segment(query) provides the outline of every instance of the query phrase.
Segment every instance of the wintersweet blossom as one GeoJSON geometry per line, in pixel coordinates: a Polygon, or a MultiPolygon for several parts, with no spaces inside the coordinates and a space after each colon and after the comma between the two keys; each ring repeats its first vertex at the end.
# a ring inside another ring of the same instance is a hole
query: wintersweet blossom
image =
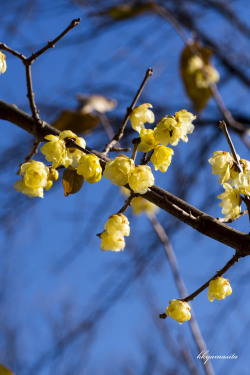
{"type": "Polygon", "coordinates": [[[209,64],[205,64],[202,59],[198,56],[193,56],[189,59],[188,64],[188,72],[193,75],[194,75],[196,86],[199,88],[207,88],[209,87],[211,83],[215,83],[219,81],[220,76],[218,71],[211,65],[209,64]]]}
{"type": "Polygon", "coordinates": [[[144,127],[144,123],[149,122],[147,123],[152,123],[156,120],[155,119],[154,113],[148,108],[152,108],[152,105],[148,103],[145,103],[141,105],[136,107],[131,111],[130,118],[132,128],[140,133],[141,129],[145,128],[144,127]]]}
{"type": "Polygon", "coordinates": [[[148,188],[154,185],[154,177],[150,167],[146,165],[139,165],[134,168],[129,177],[128,182],[128,183],[130,187],[135,193],[144,194],[147,192],[148,188]]]}
{"type": "Polygon", "coordinates": [[[80,158],[78,167],[77,168],[77,172],[78,174],[83,176],[85,180],[91,184],[98,182],[101,178],[102,173],[102,169],[99,160],[97,156],[92,154],[87,154],[89,155],[84,155],[80,158]]]}
{"type": "Polygon", "coordinates": [[[158,121],[158,122],[155,129],[154,130],[154,136],[157,141],[161,144],[166,146],[167,144],[177,145],[180,139],[181,135],[181,130],[177,122],[173,116],[167,116],[158,121]]]}
{"type": "Polygon", "coordinates": [[[108,161],[105,166],[105,171],[104,169],[103,175],[105,178],[110,179],[112,184],[122,186],[126,185],[128,183],[128,179],[130,174],[134,168],[134,161],[126,156],[117,156],[114,160],[108,161]]]}
{"type": "Polygon", "coordinates": [[[110,216],[108,220],[105,225],[105,230],[110,233],[121,232],[119,233],[123,236],[129,236],[130,232],[130,229],[129,222],[126,216],[120,213],[121,214],[117,214],[110,216]]]}
{"type": "Polygon", "coordinates": [[[232,293],[232,289],[231,287],[228,279],[224,279],[223,277],[217,277],[217,278],[210,281],[209,285],[208,298],[211,303],[214,299],[214,298],[218,300],[224,299],[232,293]]]}
{"type": "Polygon", "coordinates": [[[172,159],[172,154],[173,156],[174,152],[171,148],[160,145],[155,148],[150,160],[153,163],[155,170],[159,170],[158,169],[162,172],[166,172],[170,164],[172,159]]]}
{"type": "Polygon", "coordinates": [[[51,187],[53,182],[57,179],[55,173],[50,171],[50,169],[41,162],[36,161],[32,160],[28,162],[21,165],[20,172],[22,179],[16,182],[14,187],[17,191],[29,196],[30,197],[39,197],[43,198],[43,191],[44,187],[47,191],[51,187]]]}
{"type": "Polygon", "coordinates": [[[214,156],[208,160],[209,162],[212,166],[212,174],[215,175],[219,174],[219,183],[222,184],[227,181],[230,177],[230,168],[232,168],[234,164],[234,160],[232,156],[229,152],[218,151],[214,152],[214,156]]]}
{"type": "Polygon", "coordinates": [[[84,148],[86,147],[86,143],[84,139],[75,135],[71,130],[67,130],[60,133],[59,136],[51,135],[45,136],[44,138],[49,141],[41,147],[41,152],[44,154],[47,161],[52,162],[52,167],[56,168],[61,164],[67,168],[70,164],[73,168],[77,168],[80,159],[84,153],[82,151],[75,148],[66,148],[66,140],[70,139],[74,140],[77,144],[84,148]]]}
{"type": "Polygon", "coordinates": [[[142,151],[142,152],[146,153],[150,151],[156,147],[158,143],[155,139],[154,136],[154,130],[150,129],[141,129],[140,134],[139,136],[141,141],[140,142],[138,147],[138,151],[142,151]]]}
{"type": "Polygon", "coordinates": [[[223,186],[225,190],[225,192],[217,196],[217,198],[221,199],[223,201],[218,205],[223,208],[222,209],[222,213],[225,214],[225,219],[227,220],[236,218],[240,213],[241,211],[241,198],[239,190],[236,188],[232,188],[228,183],[224,183],[223,186]]]}
{"type": "Polygon", "coordinates": [[[5,54],[3,54],[0,50],[0,74],[5,72],[7,67],[6,61],[6,57],[5,54]]]}
{"type": "Polygon", "coordinates": [[[185,321],[186,321],[190,320],[191,316],[190,309],[191,309],[190,305],[186,302],[181,301],[181,300],[174,299],[170,301],[168,306],[166,307],[165,312],[166,315],[177,321],[181,324],[185,321]]]}
{"type": "Polygon", "coordinates": [[[101,242],[101,248],[104,252],[105,251],[109,250],[117,252],[123,250],[125,246],[125,242],[124,237],[119,231],[115,232],[111,232],[105,231],[100,234],[101,242]]]}
{"type": "Polygon", "coordinates": [[[194,129],[194,125],[191,123],[197,118],[194,115],[186,110],[183,109],[178,112],[175,113],[175,119],[181,130],[181,134],[180,139],[182,139],[183,142],[188,142],[188,139],[187,134],[191,134],[192,133],[194,129]]]}
{"type": "Polygon", "coordinates": [[[139,215],[143,213],[150,215],[155,214],[159,209],[159,207],[154,204],[146,199],[143,199],[145,198],[139,196],[134,198],[133,199],[131,203],[132,213],[133,211],[134,215],[139,215]]]}

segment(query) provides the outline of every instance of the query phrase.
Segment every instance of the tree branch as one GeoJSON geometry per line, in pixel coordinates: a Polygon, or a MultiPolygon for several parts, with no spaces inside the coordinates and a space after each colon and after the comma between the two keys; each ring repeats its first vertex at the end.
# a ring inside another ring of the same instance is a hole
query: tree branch
{"type": "MultiPolygon", "coordinates": [[[[194,207],[188,203],[157,186],[153,186],[144,194],[142,196],[164,210],[195,229],[201,233],[222,243],[234,249],[242,256],[250,255],[250,236],[232,228],[222,223],[218,220],[194,207]]],[[[13,105],[0,101],[0,119],[6,120],[15,124],[41,140],[47,135],[51,134],[55,135],[59,135],[59,131],[44,121],[42,122],[43,126],[38,129],[34,126],[34,122],[33,118],[13,105]]],[[[104,154],[86,147],[85,149],[71,141],[71,146],[79,149],[87,153],[92,153],[98,156],[103,167],[104,167],[109,158],[104,154]]]]}

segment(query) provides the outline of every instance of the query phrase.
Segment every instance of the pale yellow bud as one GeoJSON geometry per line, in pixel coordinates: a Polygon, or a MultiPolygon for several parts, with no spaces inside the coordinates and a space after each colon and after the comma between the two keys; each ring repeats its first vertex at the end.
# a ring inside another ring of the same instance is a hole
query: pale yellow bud
{"type": "Polygon", "coordinates": [[[160,145],[155,148],[150,160],[153,163],[155,170],[159,170],[158,169],[162,172],[166,172],[171,162],[172,158],[172,156],[174,153],[172,149],[164,146],[163,146],[160,145]]]}
{"type": "Polygon", "coordinates": [[[111,216],[110,216],[108,220],[105,225],[105,230],[110,233],[121,232],[119,233],[123,236],[129,236],[130,232],[130,229],[129,222],[126,216],[122,214],[116,214],[111,216]]]}
{"type": "Polygon", "coordinates": [[[165,312],[166,315],[177,321],[181,324],[185,321],[187,321],[191,319],[191,315],[190,311],[191,309],[189,304],[180,300],[174,299],[169,302],[169,306],[166,307],[165,312]]]}
{"type": "Polygon", "coordinates": [[[125,242],[124,238],[121,234],[120,232],[116,232],[112,233],[105,231],[103,232],[102,232],[100,236],[101,240],[101,249],[105,251],[109,250],[117,252],[123,250],[125,246],[125,242]]]}
{"type": "Polygon", "coordinates": [[[96,155],[89,154],[87,155],[83,155],[79,161],[80,164],[77,168],[77,172],[78,174],[83,176],[85,180],[91,184],[98,182],[101,178],[102,173],[102,169],[98,158],[96,155]]]}
{"type": "Polygon", "coordinates": [[[130,119],[132,127],[132,128],[140,133],[141,129],[145,128],[144,127],[144,123],[148,122],[149,123],[153,123],[155,120],[154,113],[147,108],[152,108],[152,105],[148,103],[145,103],[133,109],[130,115],[130,119]]]}
{"type": "Polygon", "coordinates": [[[153,175],[150,167],[145,165],[139,165],[134,168],[129,177],[128,182],[131,189],[136,193],[144,194],[147,192],[148,188],[154,185],[154,177],[153,175]]]}
{"type": "Polygon", "coordinates": [[[217,277],[217,278],[210,281],[209,285],[208,298],[211,303],[214,299],[214,298],[218,300],[224,299],[232,293],[232,289],[231,287],[228,279],[224,279],[223,277],[217,277]]]}
{"type": "Polygon", "coordinates": [[[128,183],[128,179],[131,172],[134,168],[134,161],[131,159],[125,156],[118,156],[113,160],[107,162],[103,174],[104,177],[111,180],[112,184],[117,185],[123,186],[127,184],[128,183]]]}

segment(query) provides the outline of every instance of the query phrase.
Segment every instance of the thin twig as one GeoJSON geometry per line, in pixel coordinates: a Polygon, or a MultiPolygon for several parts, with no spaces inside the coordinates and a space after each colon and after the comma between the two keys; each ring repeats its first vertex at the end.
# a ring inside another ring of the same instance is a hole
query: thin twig
{"type": "Polygon", "coordinates": [[[149,68],[146,73],[142,83],[135,96],[131,104],[127,109],[127,111],[123,121],[118,131],[114,136],[112,140],[107,144],[103,152],[104,155],[107,155],[111,147],[112,147],[123,137],[124,131],[130,115],[132,111],[136,104],[136,103],[140,96],[149,78],[150,77],[151,77],[153,73],[153,69],[149,68]]]}
{"type": "Polygon", "coordinates": [[[225,121],[220,121],[219,126],[220,128],[223,132],[225,136],[230,148],[234,159],[236,163],[237,168],[242,174],[242,168],[237,154],[236,153],[233,143],[230,137],[229,133],[227,129],[227,125],[226,125],[225,121]]]}
{"type": "Polygon", "coordinates": [[[120,213],[124,213],[130,205],[132,200],[136,195],[135,193],[131,193],[129,197],[126,199],[125,203],[122,208],[118,211],[118,215],[120,213]]]}
{"type": "MultiPolygon", "coordinates": [[[[26,157],[24,163],[25,163],[31,160],[32,157],[37,153],[39,146],[41,142],[39,139],[36,139],[33,144],[30,151],[26,157]]],[[[17,173],[18,175],[20,171],[20,167],[19,170],[18,169],[17,173]]]]}
{"type": "Polygon", "coordinates": [[[133,150],[132,154],[131,159],[135,161],[137,153],[138,147],[141,141],[140,138],[134,138],[132,141],[133,146],[133,150]]]}
{"type": "MultiPolygon", "coordinates": [[[[160,223],[155,216],[151,214],[152,215],[147,215],[150,222],[152,226],[158,237],[162,243],[165,249],[165,253],[169,262],[174,278],[175,282],[180,294],[181,298],[184,299],[187,294],[186,286],[181,276],[179,268],[178,262],[173,249],[166,232],[160,223]]],[[[192,332],[192,334],[195,342],[199,351],[199,353],[207,350],[206,344],[203,338],[197,321],[194,312],[192,308],[191,320],[190,318],[189,324],[192,332]]],[[[210,360],[203,364],[207,375],[213,375],[214,373],[212,365],[210,360]]]]}
{"type": "Polygon", "coordinates": [[[216,278],[221,276],[233,266],[242,256],[236,252],[234,256],[230,259],[222,269],[216,272],[217,273],[204,284],[194,292],[188,296],[183,299],[182,300],[182,301],[187,302],[192,300],[204,290],[209,286],[210,281],[216,278]]]}
{"type": "Polygon", "coordinates": [[[113,147],[108,151],[113,152],[128,152],[132,149],[129,147],[124,147],[126,148],[118,147],[113,147]]]}
{"type": "Polygon", "coordinates": [[[66,34],[80,23],[81,19],[82,18],[78,18],[71,21],[70,25],[58,36],[52,41],[48,41],[47,45],[42,48],[35,53],[32,54],[28,59],[28,60],[30,64],[36,59],[49,49],[52,48],[54,48],[56,43],[62,39],[66,34]]]}

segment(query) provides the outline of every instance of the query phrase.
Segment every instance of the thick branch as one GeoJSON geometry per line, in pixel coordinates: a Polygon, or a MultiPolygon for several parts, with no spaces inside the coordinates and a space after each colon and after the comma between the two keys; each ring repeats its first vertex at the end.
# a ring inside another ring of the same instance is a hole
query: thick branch
{"type": "MultiPolygon", "coordinates": [[[[245,234],[226,225],[196,208],[186,202],[157,186],[153,186],[142,196],[164,210],[195,229],[201,233],[235,249],[241,256],[250,255],[250,235],[245,234]]],[[[0,101],[0,118],[11,122],[17,125],[36,137],[41,140],[47,135],[50,134],[59,135],[60,132],[47,123],[42,121],[43,126],[36,129],[33,118],[13,105],[0,101]]],[[[97,155],[103,162],[102,164],[109,160],[106,156],[99,152],[86,147],[83,151],[97,155]]],[[[70,147],[82,148],[78,145],[74,144],[70,147]]]]}

